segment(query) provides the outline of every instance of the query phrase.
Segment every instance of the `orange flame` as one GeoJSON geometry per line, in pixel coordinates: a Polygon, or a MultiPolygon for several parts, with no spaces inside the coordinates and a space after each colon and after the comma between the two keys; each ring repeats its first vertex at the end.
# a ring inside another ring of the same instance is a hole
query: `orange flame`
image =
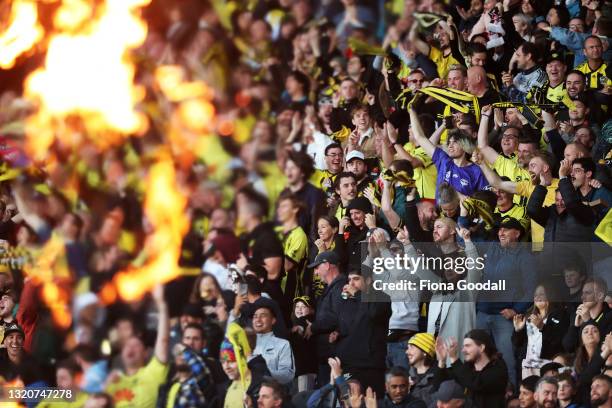
{"type": "MultiPolygon", "coordinates": [[[[155,230],[147,239],[144,250],[148,256],[148,260],[144,266],[118,273],[115,280],[119,294],[124,300],[129,301],[140,299],[144,294],[152,289],[157,282],[165,283],[177,277],[180,273],[178,262],[181,254],[182,240],[189,227],[189,220],[185,214],[187,203],[186,197],[177,189],[174,165],[170,157],[163,157],[151,167],[147,181],[147,192],[144,205],[146,217],[155,230]]],[[[106,289],[106,293],[112,293],[112,289],[106,289]]]]}
{"type": "Polygon", "coordinates": [[[179,162],[183,164],[190,164],[194,159],[196,154],[202,154],[203,137],[214,128],[213,121],[215,114],[214,106],[210,102],[213,96],[212,90],[204,83],[200,81],[188,81],[184,70],[181,66],[170,65],[158,67],[155,72],[156,83],[162,93],[172,105],[168,127],[166,132],[174,155],[179,158],[179,162]]]}
{"type": "Polygon", "coordinates": [[[24,271],[27,276],[42,286],[41,298],[50,310],[54,323],[60,328],[65,329],[71,326],[72,320],[69,308],[70,291],[68,289],[68,284],[72,279],[67,263],[65,248],[65,242],[60,237],[53,235],[45,244],[32,265],[26,264],[24,267],[24,271]]]}
{"type": "Polygon", "coordinates": [[[12,4],[8,27],[2,32],[0,32],[0,68],[9,69],[13,67],[17,58],[22,54],[32,48],[36,43],[42,39],[44,33],[42,28],[38,21],[38,12],[36,2],[29,0],[16,0],[12,4]]]}
{"type": "Polygon", "coordinates": [[[96,14],[91,2],[82,0],[64,0],[54,19],[56,32],[50,38],[44,67],[33,72],[26,81],[26,96],[39,103],[39,112],[28,120],[27,132],[31,137],[27,146],[28,153],[36,159],[43,158],[56,136],[63,137],[71,132],[63,129],[69,116],[81,118],[86,134],[100,147],[104,148],[120,142],[125,134],[141,133],[146,129],[147,123],[145,116],[135,111],[135,105],[144,98],[144,89],[133,85],[135,69],[128,57],[128,52],[143,43],[147,32],[147,25],[135,13],[152,0],[107,0],[99,6],[100,11],[96,14]]]}

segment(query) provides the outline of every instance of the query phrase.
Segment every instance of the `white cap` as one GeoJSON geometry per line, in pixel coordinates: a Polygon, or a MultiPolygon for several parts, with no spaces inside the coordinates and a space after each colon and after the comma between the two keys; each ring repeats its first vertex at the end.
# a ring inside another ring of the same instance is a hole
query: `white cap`
{"type": "Polygon", "coordinates": [[[365,161],[365,157],[363,153],[361,151],[357,150],[352,150],[352,151],[348,153],[346,157],[346,161],[347,163],[351,161],[353,159],[360,159],[363,161],[365,161]]]}

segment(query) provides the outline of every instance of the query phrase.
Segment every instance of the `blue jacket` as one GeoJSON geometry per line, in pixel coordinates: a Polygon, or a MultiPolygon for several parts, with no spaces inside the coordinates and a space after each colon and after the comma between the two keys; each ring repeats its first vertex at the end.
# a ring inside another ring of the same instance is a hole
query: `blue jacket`
{"type": "Polygon", "coordinates": [[[503,248],[497,243],[493,243],[485,254],[485,266],[483,276],[483,281],[491,281],[506,280],[506,288],[504,292],[480,292],[478,301],[476,305],[477,311],[489,314],[497,314],[507,308],[512,309],[519,313],[524,313],[532,302],[535,289],[537,285],[538,275],[537,263],[531,251],[521,244],[514,248],[503,248]]]}
{"type": "MultiPolygon", "coordinates": [[[[583,46],[584,42],[592,33],[580,33],[571,31],[566,28],[556,27],[552,27],[550,34],[550,37],[565,46],[569,49],[574,52],[574,68],[586,61],[586,58],[583,51],[583,46]]],[[[605,61],[609,61],[612,56],[612,52],[609,47],[604,53],[602,57],[605,61]]],[[[610,39],[607,40],[610,44],[610,39]]]]}

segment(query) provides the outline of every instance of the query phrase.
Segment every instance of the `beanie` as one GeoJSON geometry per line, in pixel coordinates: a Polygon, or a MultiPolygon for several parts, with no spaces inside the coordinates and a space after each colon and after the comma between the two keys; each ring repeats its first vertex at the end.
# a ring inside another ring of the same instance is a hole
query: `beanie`
{"type": "Polygon", "coordinates": [[[408,344],[411,344],[417,347],[432,358],[435,356],[435,340],[433,335],[429,333],[416,333],[408,342],[408,344]]]}

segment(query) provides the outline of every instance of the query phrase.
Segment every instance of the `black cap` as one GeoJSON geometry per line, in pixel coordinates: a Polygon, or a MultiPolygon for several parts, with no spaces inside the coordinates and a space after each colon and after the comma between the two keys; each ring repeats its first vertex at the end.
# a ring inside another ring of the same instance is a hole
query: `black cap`
{"type": "Polygon", "coordinates": [[[558,61],[564,63],[562,64],[566,64],[566,58],[564,54],[564,53],[558,51],[554,51],[550,53],[546,59],[546,64],[550,63],[554,61],[558,61]]]}
{"type": "Polygon", "coordinates": [[[338,265],[339,263],[339,258],[337,254],[335,252],[331,251],[326,251],[318,254],[313,262],[306,267],[311,268],[312,268],[316,267],[321,264],[326,263],[330,263],[334,265],[338,265]]]}
{"type": "Polygon", "coordinates": [[[360,210],[367,214],[368,213],[372,213],[372,207],[370,201],[365,197],[358,197],[354,199],[348,204],[347,210],[350,214],[350,210],[355,209],[360,210]]]}
{"type": "Polygon", "coordinates": [[[500,225],[500,228],[513,229],[519,230],[521,235],[525,232],[524,228],[520,222],[516,219],[511,217],[507,217],[502,220],[502,221],[500,225]]]}
{"type": "Polygon", "coordinates": [[[546,372],[551,370],[556,371],[558,372],[563,366],[562,364],[555,362],[551,362],[543,365],[540,369],[540,376],[543,376],[546,372]]]}
{"type": "Polygon", "coordinates": [[[456,382],[452,380],[448,380],[441,383],[436,393],[434,393],[436,401],[443,402],[449,402],[455,399],[466,400],[465,392],[464,388],[456,382]]]}
{"type": "Polygon", "coordinates": [[[22,328],[16,323],[13,323],[4,329],[4,340],[9,334],[17,332],[21,334],[21,336],[25,338],[25,334],[22,328]]]}

